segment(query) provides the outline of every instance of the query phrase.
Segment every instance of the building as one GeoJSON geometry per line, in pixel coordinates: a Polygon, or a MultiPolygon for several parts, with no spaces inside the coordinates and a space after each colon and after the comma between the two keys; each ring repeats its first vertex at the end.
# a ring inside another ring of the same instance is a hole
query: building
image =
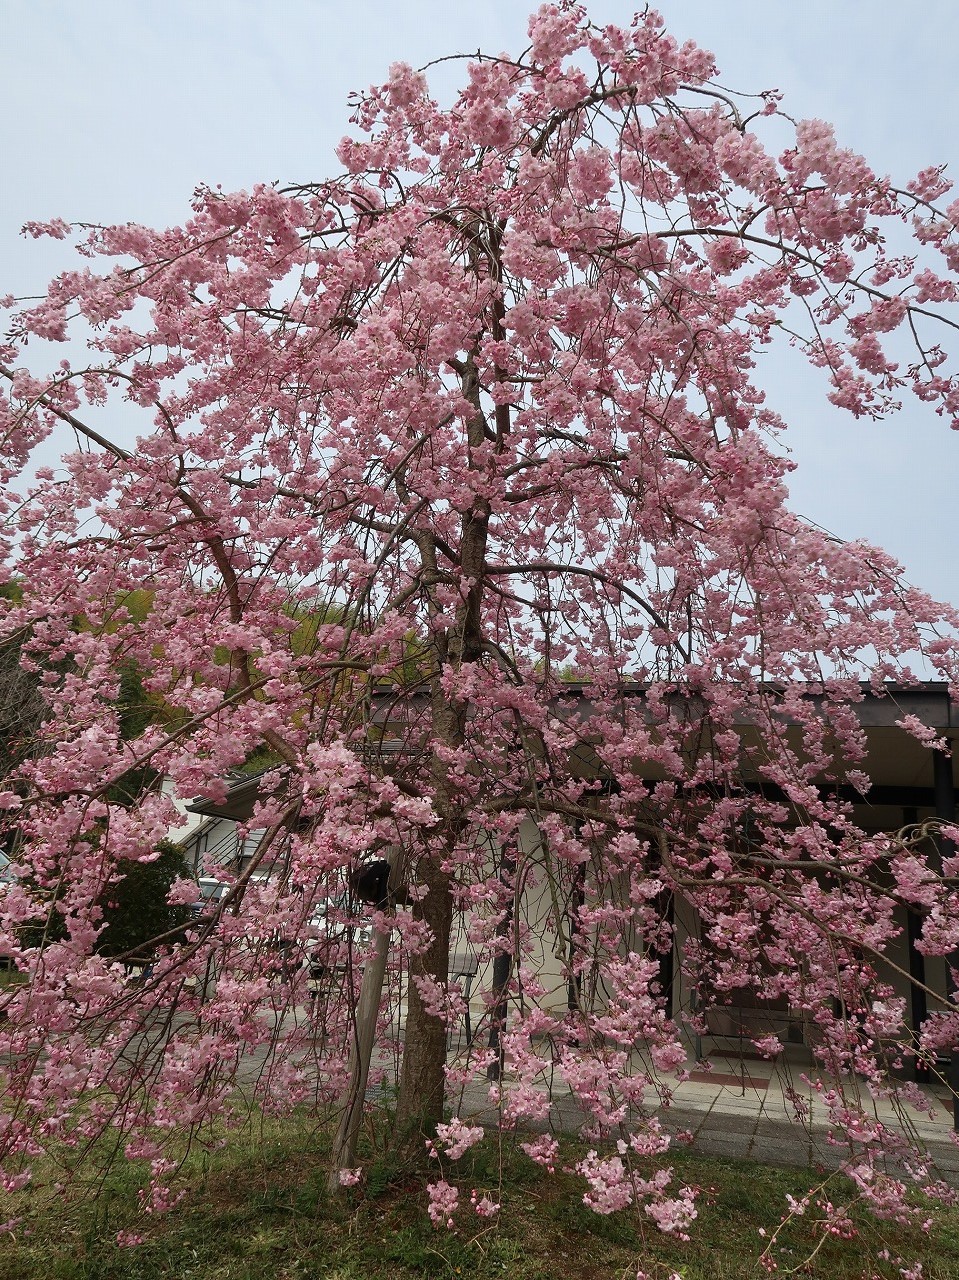
{"type": "MultiPolygon", "coordinates": [[[[925,745],[901,725],[904,717],[913,717],[947,745],[959,738],[959,706],[952,704],[945,684],[929,683],[908,688],[890,687],[880,697],[866,685],[854,710],[865,733],[868,755],[861,768],[872,782],[865,794],[847,786],[842,797],[852,805],[855,823],[868,835],[895,831],[933,819],[954,822],[958,771],[954,753],[925,745]]],[[[691,1049],[697,1056],[716,1051],[730,1054],[758,1036],[772,1034],[797,1052],[813,1050],[817,1032],[811,1018],[785,1001],[759,1000],[747,989],[727,991],[710,1009],[698,1010],[681,970],[680,957],[687,940],[697,935],[697,918],[689,903],[670,894],[660,905],[673,930],[673,952],[660,957],[660,981],[670,1013],[688,1026],[689,1015],[702,1014],[697,1033],[690,1032],[691,1049]]],[[[896,906],[900,934],[885,954],[893,986],[906,1001],[910,1028],[916,1032],[950,992],[946,963],[939,957],[925,957],[915,946],[923,923],[919,910],[896,906]]],[[[524,921],[534,938],[532,961],[540,983],[539,1002],[548,1010],[574,1009],[580,1000],[601,998],[601,993],[585,991],[582,976],[574,986],[568,979],[563,961],[557,958],[551,922],[556,910],[555,890],[532,876],[523,898],[524,921]]],[[[379,730],[379,742],[370,748],[372,769],[397,769],[401,755],[415,750],[417,723],[428,728],[428,698],[383,692],[374,699],[372,721],[379,730]]],[[[189,836],[196,859],[230,838],[230,824],[249,820],[258,794],[257,778],[244,777],[232,783],[222,804],[195,801],[191,808],[202,821],[189,836]]],[[[521,855],[535,862],[539,832],[531,817],[523,822],[520,834],[521,855]]],[[[600,760],[586,745],[579,762],[585,774],[604,780],[600,760]]],[[[568,697],[588,714],[589,692],[584,686],[569,685],[568,697]]],[[[623,698],[643,700],[645,688],[639,685],[624,687],[623,698]]],[[[691,699],[674,695],[684,714],[696,715],[691,699]]],[[[953,1089],[959,1093],[959,1058],[949,1068],[953,1089]]],[[[476,988],[497,984],[494,974],[480,973],[476,988]]],[[[245,853],[234,832],[234,855],[240,867],[245,853]]],[[[560,908],[569,913],[576,904],[574,888],[560,908]]],[[[736,729],[745,740],[755,730],[745,721],[736,729]]],[[[744,774],[744,785],[762,785],[768,799],[769,786],[744,774]]],[[[462,955],[465,921],[453,950],[462,955]]],[[[799,742],[799,725],[786,728],[799,742]]]]}

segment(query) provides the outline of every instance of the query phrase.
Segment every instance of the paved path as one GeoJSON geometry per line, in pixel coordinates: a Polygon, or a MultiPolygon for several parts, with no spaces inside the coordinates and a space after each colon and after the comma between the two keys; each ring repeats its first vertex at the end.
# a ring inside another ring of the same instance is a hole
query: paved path
{"type": "MultiPolygon", "coordinates": [[[[745,1063],[714,1056],[712,1072],[693,1070],[691,1079],[676,1087],[672,1104],[658,1113],[665,1128],[674,1135],[691,1134],[691,1148],[704,1154],[753,1159],[775,1165],[834,1168],[849,1157],[849,1147],[830,1141],[826,1104],[814,1089],[801,1081],[795,1069],[787,1075],[770,1063],[745,1063]],[[785,1090],[795,1090],[809,1109],[808,1119],[801,1123],[795,1117],[795,1109],[785,1090]]],[[[891,1130],[909,1135],[916,1146],[928,1151],[941,1178],[959,1187],[959,1146],[953,1138],[951,1108],[928,1090],[924,1091],[937,1108],[934,1118],[909,1108],[898,1113],[888,1101],[863,1098],[864,1110],[891,1130]]],[[[548,1121],[526,1127],[575,1134],[587,1119],[568,1091],[554,1090],[548,1121]]],[[[478,1078],[464,1088],[462,1113],[486,1124],[495,1122],[496,1111],[489,1102],[487,1081],[478,1078]]]]}
{"type": "MultiPolygon", "coordinates": [[[[691,1148],[705,1154],[753,1159],[775,1165],[832,1168],[849,1157],[849,1148],[830,1141],[826,1106],[819,1094],[800,1078],[804,1065],[750,1061],[713,1052],[709,1072],[699,1063],[689,1062],[690,1079],[673,1087],[673,1104],[657,1112],[663,1125],[672,1135],[691,1135],[691,1148]],[[795,1093],[809,1110],[805,1123],[798,1122],[789,1093],[795,1093]]],[[[928,1151],[941,1178],[959,1187],[959,1146],[953,1138],[951,1105],[929,1088],[923,1091],[935,1108],[934,1117],[907,1107],[897,1112],[889,1102],[863,1096],[863,1109],[893,1131],[908,1132],[914,1146],[928,1151]]],[[[577,1134],[587,1118],[556,1075],[548,1119],[537,1125],[523,1121],[523,1128],[577,1134]]],[[[497,1121],[497,1110],[490,1104],[488,1083],[481,1071],[451,1101],[466,1116],[491,1125],[497,1121]]],[[[241,1079],[255,1080],[265,1067],[263,1051],[247,1056],[241,1068],[241,1079]]],[[[451,1065],[465,1049],[465,1037],[461,1035],[450,1046],[451,1065]]],[[[396,1061],[391,1057],[378,1063],[392,1072],[396,1061]]],[[[310,1016],[301,1009],[298,1020],[310,1016]]],[[[379,1088],[369,1090],[374,1097],[379,1088]]]]}

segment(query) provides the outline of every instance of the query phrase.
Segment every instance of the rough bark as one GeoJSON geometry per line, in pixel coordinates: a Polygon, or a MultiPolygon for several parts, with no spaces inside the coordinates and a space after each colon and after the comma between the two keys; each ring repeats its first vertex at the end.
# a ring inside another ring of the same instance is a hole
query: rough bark
{"type": "Polygon", "coordinates": [[[445,1099],[445,1071],[447,1047],[447,1028],[443,1020],[428,1011],[418,989],[416,979],[424,976],[444,986],[447,982],[453,909],[449,877],[442,872],[437,861],[430,858],[421,869],[420,879],[429,889],[417,907],[417,913],[430,928],[432,937],[429,947],[422,953],[411,957],[407,990],[407,1015],[397,1115],[397,1137],[400,1145],[423,1150],[422,1139],[431,1136],[442,1119],[445,1099]]]}
{"type": "MultiPolygon", "coordinates": [[[[450,941],[454,906],[450,876],[443,870],[469,820],[444,759],[434,750],[432,764],[434,803],[440,824],[413,877],[427,891],[414,910],[429,928],[431,936],[427,949],[410,958],[406,1024],[396,1130],[401,1144],[408,1145],[432,1134],[444,1116],[447,1027],[442,1018],[428,1012],[417,986],[417,978],[426,978],[445,988],[449,978],[450,941]]],[[[433,636],[435,665],[432,683],[432,729],[435,746],[454,749],[464,745],[468,702],[448,695],[440,678],[444,669],[479,660],[483,650],[481,602],[485,581],[490,504],[478,495],[462,514],[458,561],[462,576],[472,583],[450,629],[437,628],[433,636]]],[[[463,394],[475,407],[475,414],[468,424],[467,441],[470,450],[481,447],[489,436],[473,355],[458,366],[463,394]]],[[[417,538],[425,583],[435,584],[439,579],[435,539],[427,533],[417,538]]],[[[435,617],[443,614],[442,606],[431,591],[435,617]]]]}

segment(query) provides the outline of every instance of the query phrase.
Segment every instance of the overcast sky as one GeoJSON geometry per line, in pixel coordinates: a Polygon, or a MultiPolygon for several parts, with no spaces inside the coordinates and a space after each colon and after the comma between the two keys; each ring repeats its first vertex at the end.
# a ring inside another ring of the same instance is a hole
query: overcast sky
{"type": "MultiPolygon", "coordinates": [[[[383,79],[390,61],[403,60],[418,66],[452,52],[518,52],[524,45],[529,0],[162,0],[0,0],[0,106],[5,127],[0,198],[0,293],[35,294],[65,261],[64,245],[24,241],[17,233],[25,220],[55,217],[92,222],[136,221],[159,226],[183,221],[192,189],[201,181],[236,190],[258,181],[319,179],[338,169],[332,149],[347,129],[347,93],[383,79]]],[[[904,181],[926,164],[945,163],[959,177],[959,80],[954,69],[959,40],[959,0],[802,0],[663,0],[657,5],[674,33],[715,51],[725,84],[744,91],[779,88],[792,115],[832,120],[840,141],[863,152],[875,170],[904,181]]],[[[959,436],[917,404],[908,403],[898,418],[883,424],[860,423],[829,408],[816,373],[777,362],[766,375],[772,400],[791,422],[790,443],[801,467],[791,486],[796,508],[846,538],[865,536],[903,559],[911,581],[959,605],[959,568],[953,512],[959,436]]],[[[627,22],[640,0],[592,0],[591,13],[598,22],[627,22]]],[[[461,63],[436,68],[437,83],[450,90],[462,74],[461,63]]]]}

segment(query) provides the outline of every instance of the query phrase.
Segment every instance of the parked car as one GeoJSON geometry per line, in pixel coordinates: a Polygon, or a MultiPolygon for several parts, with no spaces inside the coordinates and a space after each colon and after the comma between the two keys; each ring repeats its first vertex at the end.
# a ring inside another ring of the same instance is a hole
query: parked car
{"type": "Polygon", "coordinates": [[[372,942],[373,934],[372,923],[358,922],[356,916],[356,905],[351,903],[347,894],[339,894],[317,902],[308,924],[308,934],[305,944],[311,980],[321,981],[329,971],[346,965],[352,955],[365,951],[372,942]]]}
{"type": "MultiPolygon", "coordinates": [[[[0,969],[10,969],[14,967],[14,948],[12,943],[0,937],[0,969]]],[[[4,891],[5,887],[13,882],[15,878],[10,870],[10,863],[6,855],[0,853],[0,896],[4,891]]]]}

